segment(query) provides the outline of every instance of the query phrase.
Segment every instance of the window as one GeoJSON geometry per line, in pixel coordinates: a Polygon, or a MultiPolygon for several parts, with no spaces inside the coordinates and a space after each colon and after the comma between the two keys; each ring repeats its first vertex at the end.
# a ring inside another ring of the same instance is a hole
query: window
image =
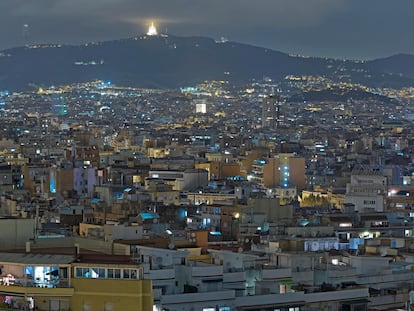
{"type": "Polygon", "coordinates": [[[130,277],[130,269],[123,269],[123,278],[125,279],[129,279],[130,277]]]}
{"type": "Polygon", "coordinates": [[[82,268],[78,268],[77,266],[75,274],[77,278],[78,277],[82,277],[82,268]]]}
{"type": "Polygon", "coordinates": [[[77,267],[75,273],[76,277],[81,278],[90,278],[91,276],[90,270],[89,268],[81,267],[77,267]]]}
{"type": "Polygon", "coordinates": [[[122,278],[121,277],[121,270],[119,269],[114,269],[115,274],[115,278],[118,279],[122,278]]]}
{"type": "Polygon", "coordinates": [[[68,268],[64,267],[63,268],[59,268],[59,273],[60,277],[64,278],[68,278],[68,268]]]}
{"type": "Polygon", "coordinates": [[[126,279],[137,279],[137,270],[135,269],[123,269],[123,278],[126,279]]]}
{"type": "Polygon", "coordinates": [[[376,201],[374,200],[365,200],[363,201],[364,205],[375,205],[376,203],[376,201]]]}
{"type": "Polygon", "coordinates": [[[355,304],[353,310],[356,311],[365,311],[366,309],[366,304],[355,304]]]}
{"type": "Polygon", "coordinates": [[[111,278],[110,279],[114,278],[114,269],[107,269],[107,278],[111,278]]]}
{"type": "Polygon", "coordinates": [[[105,269],[103,268],[92,268],[91,271],[91,277],[94,278],[105,278],[105,269]]]}
{"type": "Polygon", "coordinates": [[[121,277],[121,273],[120,269],[114,269],[110,268],[108,269],[107,270],[107,278],[114,279],[120,279],[121,277]]]}
{"type": "Polygon", "coordinates": [[[104,311],[114,311],[115,309],[115,307],[113,303],[110,303],[106,302],[104,306],[104,311]]]}

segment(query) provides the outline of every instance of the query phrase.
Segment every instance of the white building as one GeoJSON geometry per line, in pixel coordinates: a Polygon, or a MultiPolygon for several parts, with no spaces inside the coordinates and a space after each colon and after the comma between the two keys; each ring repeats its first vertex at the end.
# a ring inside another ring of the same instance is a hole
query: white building
{"type": "Polygon", "coordinates": [[[380,172],[371,170],[367,171],[359,171],[351,175],[351,182],[347,184],[346,190],[345,203],[351,203],[355,205],[355,211],[364,212],[380,212],[384,211],[385,203],[385,196],[387,192],[387,178],[380,172]]]}
{"type": "Polygon", "coordinates": [[[93,191],[94,191],[94,187],[97,183],[97,172],[95,167],[83,167],[79,168],[73,168],[73,188],[78,194],[83,196],[92,197],[93,191]]]}
{"type": "Polygon", "coordinates": [[[163,180],[167,184],[172,185],[172,190],[183,191],[189,191],[197,189],[197,188],[207,186],[208,182],[208,171],[201,169],[188,169],[183,171],[167,170],[151,170],[149,173],[149,179],[154,179],[163,180]]]}

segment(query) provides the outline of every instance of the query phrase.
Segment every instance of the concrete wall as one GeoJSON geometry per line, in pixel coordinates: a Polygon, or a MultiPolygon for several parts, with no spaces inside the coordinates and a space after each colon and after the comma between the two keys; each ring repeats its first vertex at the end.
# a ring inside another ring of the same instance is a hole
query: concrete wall
{"type": "Polygon", "coordinates": [[[355,267],[356,269],[357,274],[379,274],[383,273],[384,270],[389,267],[389,258],[370,256],[353,256],[351,257],[350,258],[350,262],[351,266],[355,267]]]}
{"type": "Polygon", "coordinates": [[[136,226],[114,225],[106,225],[104,226],[105,230],[105,236],[108,237],[108,240],[129,240],[142,239],[143,237],[143,226],[136,226]]]}
{"type": "Polygon", "coordinates": [[[24,248],[26,241],[34,237],[35,225],[35,219],[0,219],[0,249],[24,248]]]}
{"type": "MultiPolygon", "coordinates": [[[[268,222],[276,222],[283,219],[291,219],[293,216],[293,207],[290,205],[285,205],[281,206],[279,198],[262,198],[256,199],[249,200],[248,204],[253,207],[253,213],[263,214],[267,215],[268,222]]],[[[250,207],[244,209],[247,214],[251,213],[250,207]]]]}
{"type": "Polygon", "coordinates": [[[42,248],[49,248],[52,252],[53,248],[72,247],[75,249],[76,245],[78,245],[81,253],[82,249],[88,251],[93,251],[107,254],[124,255],[130,255],[130,246],[118,243],[106,242],[103,240],[94,239],[90,238],[74,237],[67,237],[63,238],[57,238],[37,239],[33,242],[31,242],[31,249],[42,248]]]}
{"type": "Polygon", "coordinates": [[[75,278],[71,281],[75,290],[71,300],[71,310],[112,310],[121,310],[125,311],[134,310],[152,310],[153,302],[151,280],[119,280],[97,279],[79,279],[75,278]]]}

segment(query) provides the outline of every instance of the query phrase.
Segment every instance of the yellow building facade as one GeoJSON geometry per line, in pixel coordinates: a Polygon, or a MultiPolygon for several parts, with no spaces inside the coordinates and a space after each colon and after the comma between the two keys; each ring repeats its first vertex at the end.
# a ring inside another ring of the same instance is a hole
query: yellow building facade
{"type": "Polygon", "coordinates": [[[152,310],[153,304],[152,280],[144,280],[142,266],[132,263],[118,263],[120,257],[123,262],[129,260],[127,256],[116,256],[98,255],[99,260],[83,262],[81,258],[71,255],[57,255],[26,253],[0,253],[0,308],[15,310],[64,311],[102,311],[135,311],[152,310]]]}

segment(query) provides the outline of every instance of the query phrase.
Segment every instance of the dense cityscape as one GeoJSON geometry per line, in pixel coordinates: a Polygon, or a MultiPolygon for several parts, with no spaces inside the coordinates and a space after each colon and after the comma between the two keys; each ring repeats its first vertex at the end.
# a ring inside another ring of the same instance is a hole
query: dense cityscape
{"type": "MultiPolygon", "coordinates": [[[[375,86],[318,75],[290,75],[278,80],[266,76],[241,84],[225,80],[207,80],[178,88],[147,88],[118,84],[108,80],[95,80],[57,85],[32,84],[25,90],[0,90],[0,310],[56,310],[230,311],[234,310],[313,311],[414,310],[414,86],[375,86]]],[[[161,37],[152,23],[144,39],[161,37]]],[[[73,64],[80,67],[102,65],[103,61],[84,61],[73,64]]]]}

